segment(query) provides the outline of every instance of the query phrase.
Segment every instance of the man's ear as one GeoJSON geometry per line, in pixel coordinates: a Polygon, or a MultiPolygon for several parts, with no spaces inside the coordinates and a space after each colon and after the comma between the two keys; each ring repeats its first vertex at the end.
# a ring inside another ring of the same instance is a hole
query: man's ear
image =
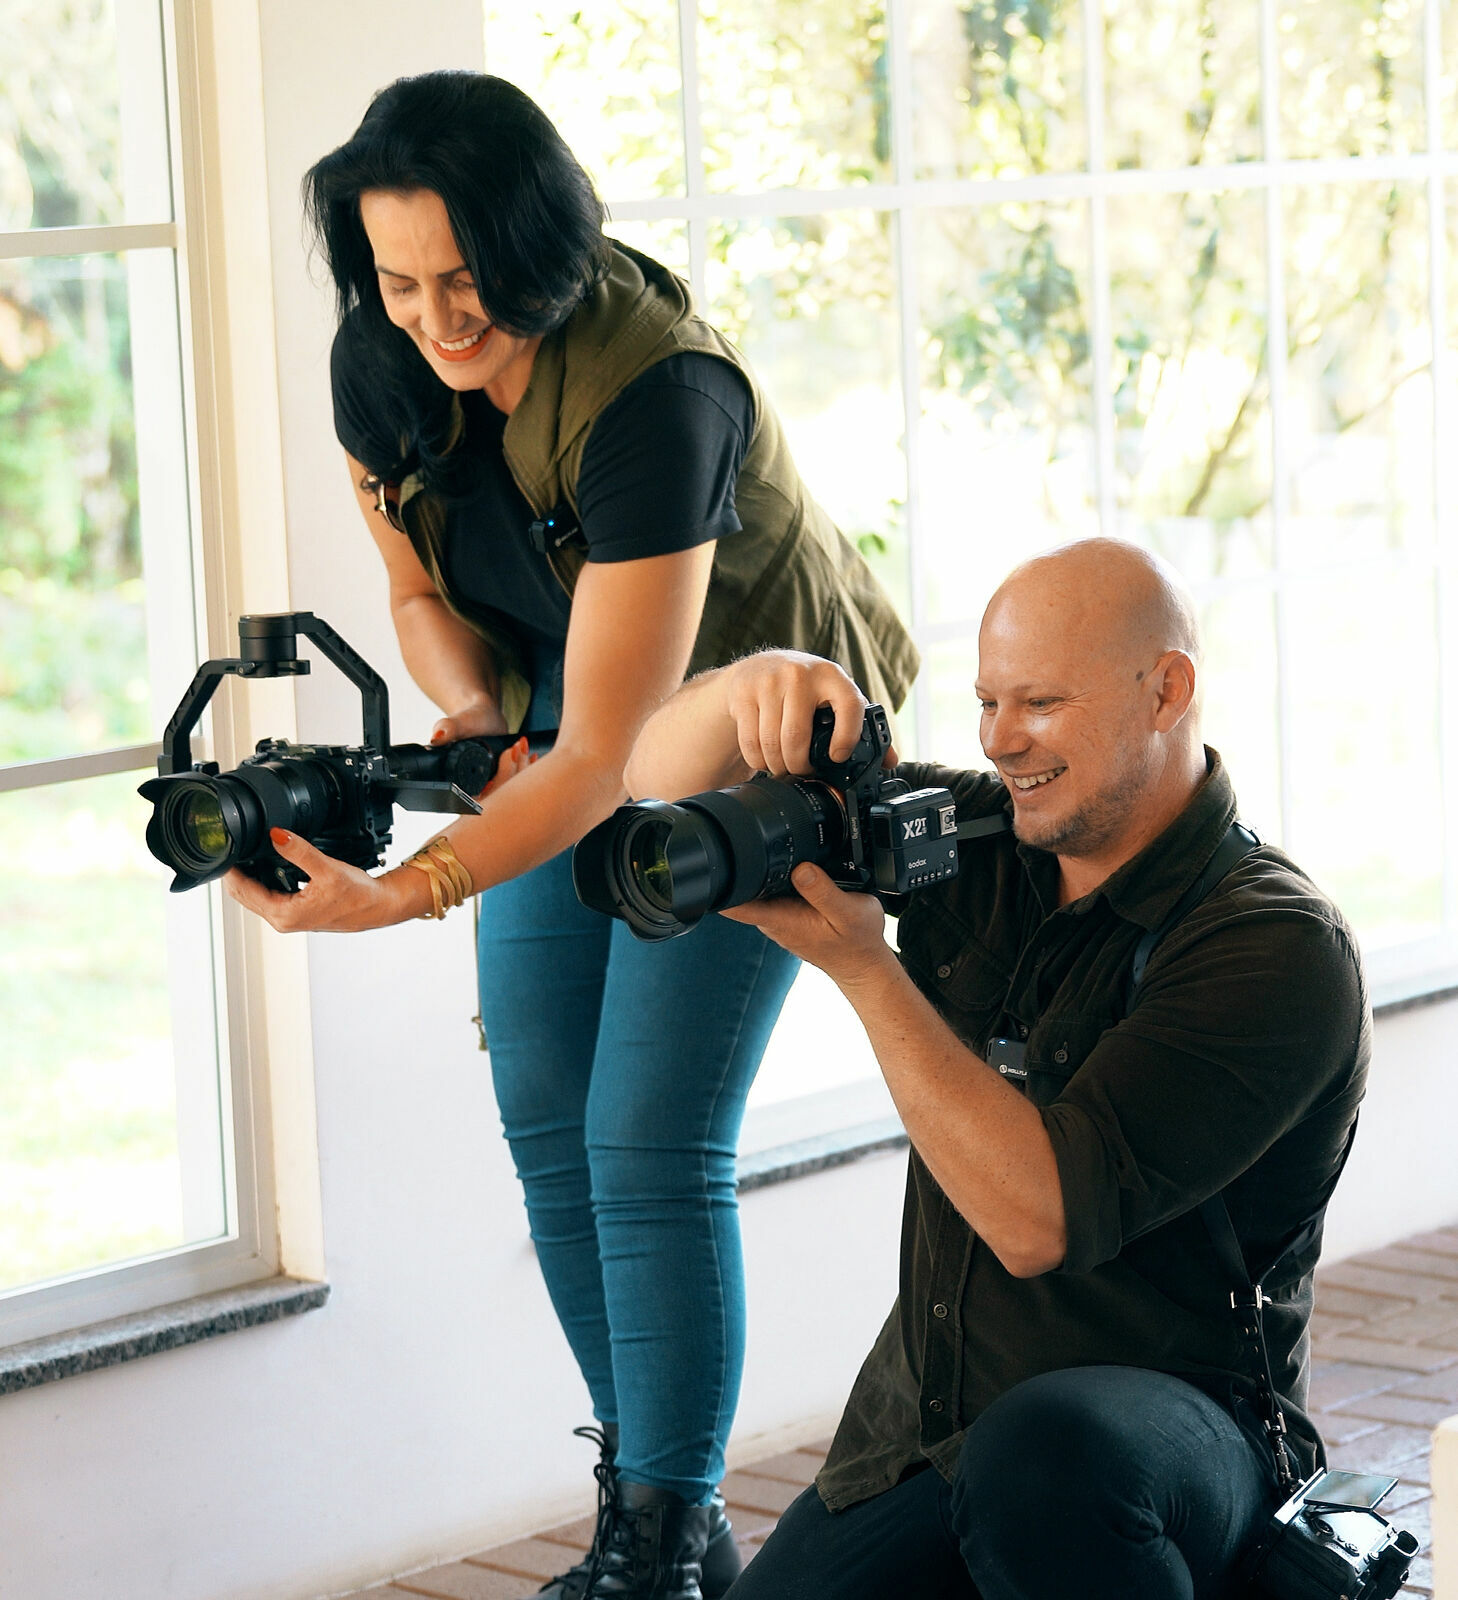
{"type": "Polygon", "coordinates": [[[1149,677],[1150,686],[1158,695],[1155,717],[1156,728],[1162,732],[1172,732],[1191,711],[1195,703],[1197,676],[1195,663],[1187,652],[1176,649],[1167,652],[1160,657],[1149,677]]]}

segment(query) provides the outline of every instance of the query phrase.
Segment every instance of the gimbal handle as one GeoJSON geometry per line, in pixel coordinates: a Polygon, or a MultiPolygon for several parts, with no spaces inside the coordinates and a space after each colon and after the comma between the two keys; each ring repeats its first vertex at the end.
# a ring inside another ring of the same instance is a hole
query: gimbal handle
{"type": "Polygon", "coordinates": [[[238,622],[240,657],[209,660],[199,668],[168,723],[157,765],[160,776],[192,771],[191,735],[223,676],[258,678],[309,674],[310,662],[297,655],[296,643],[299,633],[315,641],[325,656],[361,691],[364,744],[383,752],[389,745],[388,687],[382,677],[324,621],[308,611],[280,614],[242,616],[238,622]]]}

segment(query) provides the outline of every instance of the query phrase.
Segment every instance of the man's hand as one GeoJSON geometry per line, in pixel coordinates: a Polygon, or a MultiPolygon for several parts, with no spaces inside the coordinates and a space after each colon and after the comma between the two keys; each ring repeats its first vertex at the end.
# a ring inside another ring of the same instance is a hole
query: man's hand
{"type": "MultiPolygon", "coordinates": [[[[226,873],[222,881],[231,898],[260,916],[279,932],[313,931],[344,932],[362,931],[399,922],[414,914],[401,893],[410,885],[401,883],[396,873],[375,877],[327,855],[297,835],[275,828],[270,831],[270,839],[277,853],[310,875],[295,895],[275,892],[235,868],[226,873]]],[[[411,868],[403,877],[424,880],[423,876],[411,868]]]]}
{"type": "Polygon", "coordinates": [[[846,892],[837,887],[822,869],[804,862],[793,870],[791,880],[797,895],[748,902],[719,914],[757,927],[776,943],[824,971],[849,995],[877,977],[899,973],[899,965],[884,938],[884,912],[874,894],[846,892]]]}
{"type": "Polygon", "coordinates": [[[835,663],[797,651],[773,650],[744,658],[726,669],[727,708],[735,723],[740,751],[750,771],[764,771],[776,776],[808,773],[810,739],[815,712],[820,705],[830,705],[836,716],[829,754],[836,762],[847,759],[859,738],[867,701],[851,678],[835,663]]]}

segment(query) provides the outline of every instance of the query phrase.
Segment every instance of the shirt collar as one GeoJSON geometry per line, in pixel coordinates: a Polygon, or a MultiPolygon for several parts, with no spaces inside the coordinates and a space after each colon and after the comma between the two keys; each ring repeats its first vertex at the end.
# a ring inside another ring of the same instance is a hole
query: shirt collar
{"type": "MultiPolygon", "coordinates": [[[[1116,914],[1146,929],[1158,928],[1206,866],[1234,821],[1237,808],[1233,789],[1218,752],[1206,745],[1207,775],[1181,814],[1159,835],[1095,889],[1062,909],[1079,916],[1092,910],[1102,896],[1116,914]]],[[[1055,902],[1048,893],[1056,894],[1057,863],[1049,853],[1019,843],[1018,852],[1048,911],[1055,902]]]]}

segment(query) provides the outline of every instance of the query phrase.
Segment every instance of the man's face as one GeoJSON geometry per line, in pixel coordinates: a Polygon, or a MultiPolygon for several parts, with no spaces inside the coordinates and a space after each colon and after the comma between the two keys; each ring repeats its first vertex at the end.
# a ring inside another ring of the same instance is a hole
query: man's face
{"type": "Polygon", "coordinates": [[[1014,827],[1018,839],[1043,850],[1070,857],[1098,855],[1117,843],[1157,775],[1157,754],[1149,694],[1140,694],[1144,666],[1124,659],[1124,653],[1068,611],[1041,598],[1010,596],[995,599],[980,634],[980,662],[976,691],[982,706],[980,733],[983,749],[1007,784],[1014,803],[1014,827]]]}

